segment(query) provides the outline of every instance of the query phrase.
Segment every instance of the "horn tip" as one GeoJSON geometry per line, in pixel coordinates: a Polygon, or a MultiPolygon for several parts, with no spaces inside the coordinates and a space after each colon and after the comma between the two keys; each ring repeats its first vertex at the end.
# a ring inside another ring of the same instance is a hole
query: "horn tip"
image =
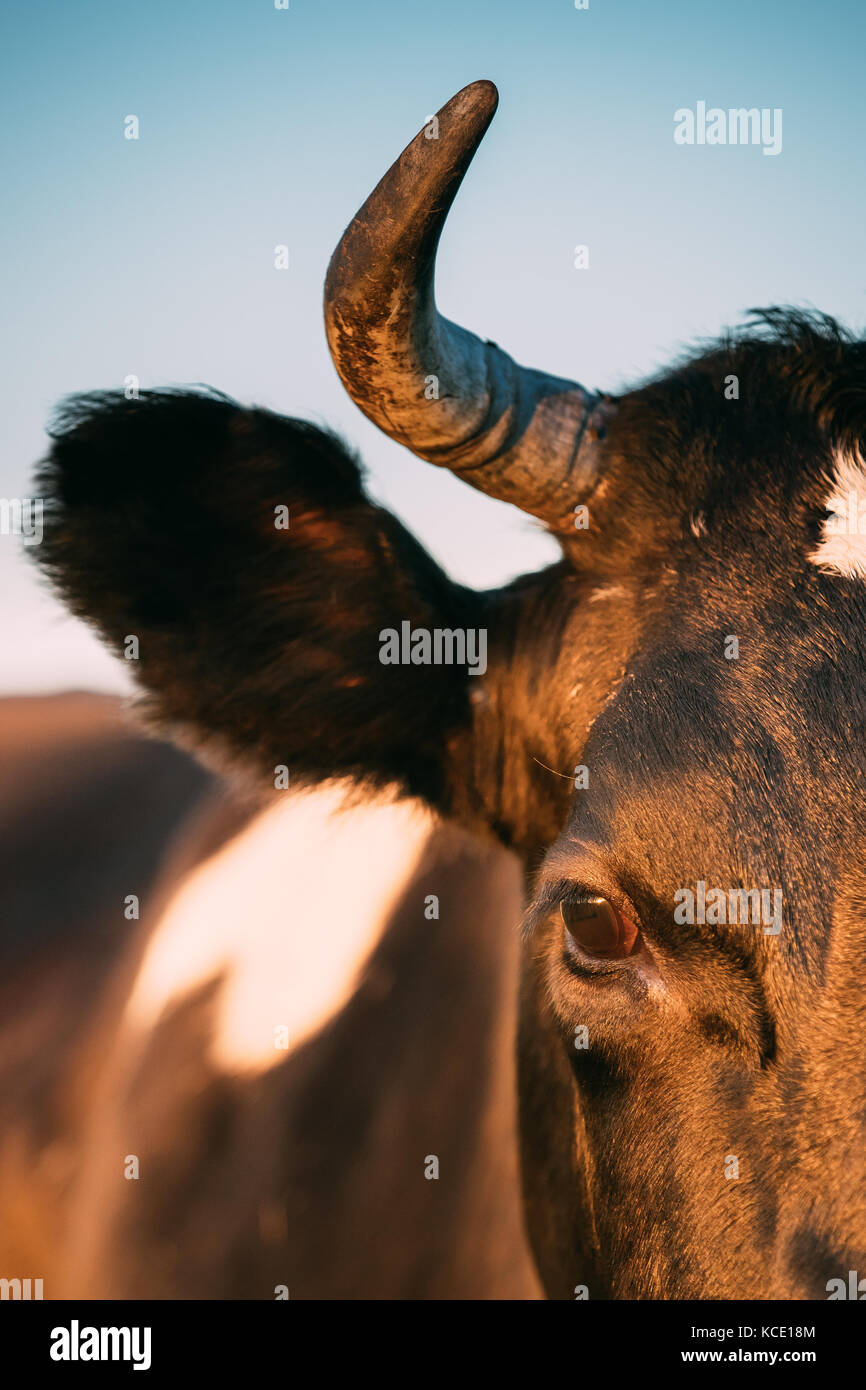
{"type": "Polygon", "coordinates": [[[452,108],[459,105],[464,115],[471,113],[489,120],[496,111],[499,100],[498,90],[494,82],[488,79],[479,79],[462,88],[447,105],[452,108]]]}

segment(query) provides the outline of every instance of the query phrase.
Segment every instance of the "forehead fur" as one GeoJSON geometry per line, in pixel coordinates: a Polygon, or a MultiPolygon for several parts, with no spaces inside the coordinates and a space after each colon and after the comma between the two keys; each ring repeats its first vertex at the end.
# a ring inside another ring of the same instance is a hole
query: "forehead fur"
{"type": "Polygon", "coordinates": [[[673,555],[692,553],[686,542],[700,542],[708,536],[718,548],[722,529],[735,547],[745,545],[757,553],[770,537],[776,558],[786,554],[799,566],[818,544],[835,458],[866,456],[866,343],[848,333],[833,318],[812,311],[770,309],[752,311],[747,325],[717,341],[699,346],[671,369],[619,397],[609,432],[606,479],[591,503],[605,547],[572,544],[574,564],[589,563],[601,571],[633,568],[638,555],[656,569],[673,555]]]}
{"type": "Polygon", "coordinates": [[[846,331],[834,318],[815,311],[771,308],[751,311],[746,325],[714,342],[700,344],[671,369],[620,398],[619,443],[664,463],[700,445],[740,445],[738,461],[759,475],[773,456],[786,455],[786,446],[823,438],[829,450],[854,449],[866,438],[866,343],[846,331]]]}

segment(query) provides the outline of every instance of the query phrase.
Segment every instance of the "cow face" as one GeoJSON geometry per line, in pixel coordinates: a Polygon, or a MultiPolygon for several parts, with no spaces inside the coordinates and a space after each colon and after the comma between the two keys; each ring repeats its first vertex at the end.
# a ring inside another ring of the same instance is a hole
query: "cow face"
{"type": "MultiPolygon", "coordinates": [[[[866,1257],[863,1139],[866,1089],[859,1053],[866,1028],[866,1004],[859,970],[866,894],[866,833],[861,808],[866,757],[866,589],[857,564],[865,545],[847,523],[866,478],[853,471],[866,410],[865,349],[813,320],[768,316],[769,336],[726,346],[623,402],[609,444],[650,487],[638,506],[653,535],[667,534],[666,555],[655,579],[627,574],[603,600],[625,630],[640,613],[639,633],[611,699],[592,724],[579,760],[587,768],[564,829],[545,858],[527,921],[520,1054],[524,1171],[531,1234],[549,1293],[562,1297],[757,1298],[823,1297],[866,1257]],[[725,400],[724,381],[739,378],[739,399],[725,400]]],[[[635,527],[628,492],[619,508],[600,512],[599,554],[616,547],[604,531],[635,527]]]]}

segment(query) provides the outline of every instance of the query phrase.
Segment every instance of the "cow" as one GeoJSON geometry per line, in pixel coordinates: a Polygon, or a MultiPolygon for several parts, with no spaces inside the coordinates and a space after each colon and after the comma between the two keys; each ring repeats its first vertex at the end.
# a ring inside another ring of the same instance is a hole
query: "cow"
{"type": "Polygon", "coordinates": [[[518,937],[500,947],[502,921],[518,922],[521,902],[518,866],[498,849],[479,846],[459,828],[440,825],[419,802],[381,800],[348,809],[340,787],[283,797],[182,880],[149,939],[116,1025],[89,1116],[79,1181],[70,1197],[65,1266],[55,1288],[71,1297],[204,1299],[477,1299],[538,1297],[538,1286],[521,1221],[516,1133],[516,1074],[511,1044],[516,1026],[518,937]]]}
{"type": "MultiPolygon", "coordinates": [[[[102,998],[107,1007],[123,975],[136,923],[123,912],[127,894],[147,905],[179,839],[184,840],[206,804],[223,800],[213,779],[200,765],[169,744],[145,736],[125,718],[118,698],[80,693],[0,699],[0,1209],[0,1279],[40,1278],[47,1296],[55,1289],[70,1198],[82,1167],[89,1089],[101,1066],[101,1050],[89,1046],[102,998]]],[[[101,1031],[110,1037],[112,1027],[102,1015],[101,1031]]]]}
{"type": "Polygon", "coordinates": [[[530,1242],[545,1293],[552,1298],[811,1298],[866,1264],[863,1138],[866,1094],[860,1059],[866,1012],[859,971],[866,892],[862,807],[866,713],[866,548],[856,514],[866,483],[866,346],[819,312],[769,309],[645,383],[613,396],[525,366],[439,315],[434,299],[434,260],[445,217],[499,100],[489,81],[463,88],[405,150],[349,225],[327,270],[324,317],[332,357],[347,391],[369,419],[417,455],[540,520],[561,546],[557,563],[492,592],[474,592],[447,577],[394,516],[365,497],[358,460],[332,433],[209,392],[152,391],[131,402],[106,392],[75,399],[59,416],[38,486],[47,504],[41,562],[69,603],[117,652],[136,635],[143,716],[272,801],[280,768],[310,786],[348,778],[367,795],[417,798],[468,834],[505,847],[521,859],[529,902],[522,929],[517,1050],[522,1189],[530,1242]],[[447,659],[442,633],[462,633],[464,662],[447,659]]]}
{"type": "Polygon", "coordinates": [[[0,904],[0,1059],[3,1118],[0,1135],[0,1297],[212,1298],[398,1298],[533,1298],[539,1291],[521,1222],[517,1167],[515,1074],[508,1043],[516,1025],[517,939],[501,944],[501,920],[519,920],[521,879],[514,857],[443,824],[417,801],[358,803],[348,787],[289,794],[263,815],[180,751],[135,729],[116,698],[73,694],[0,700],[0,820],[5,868],[0,904]],[[317,874],[335,856],[352,884],[352,913],[321,897],[317,874]],[[442,1065],[455,1046],[476,1064],[442,1065]],[[442,1174],[425,1179],[431,1147],[442,1174]],[[418,950],[418,918],[432,937],[418,950]]]}

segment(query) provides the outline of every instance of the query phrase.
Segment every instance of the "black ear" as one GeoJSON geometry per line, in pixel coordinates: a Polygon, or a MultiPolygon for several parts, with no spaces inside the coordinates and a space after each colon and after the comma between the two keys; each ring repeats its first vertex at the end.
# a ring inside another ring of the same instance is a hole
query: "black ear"
{"type": "Polygon", "coordinates": [[[405,623],[428,629],[477,626],[476,596],[451,583],[394,517],[365,499],[358,464],[337,438],[305,422],[243,407],[215,393],[159,391],[131,401],[109,393],[72,399],[52,432],[53,446],[37,477],[45,505],[44,539],[36,557],[76,613],[94,624],[119,653],[130,636],[139,638],[139,659],[132,663],[151,717],[201,746],[252,765],[270,787],[278,764],[309,780],[349,774],[381,784],[392,781],[437,803],[442,792],[445,743],[469,722],[471,677],[465,666],[381,664],[379,632],[405,623]]]}

